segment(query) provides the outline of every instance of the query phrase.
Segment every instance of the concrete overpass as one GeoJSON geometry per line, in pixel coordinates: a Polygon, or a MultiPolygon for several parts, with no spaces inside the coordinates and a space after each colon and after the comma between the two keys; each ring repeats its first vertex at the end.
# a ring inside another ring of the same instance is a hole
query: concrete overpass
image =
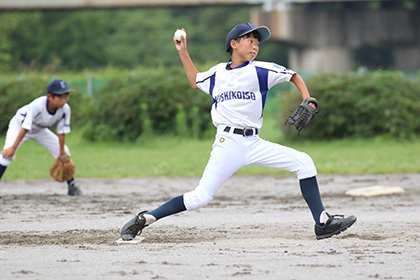
{"type": "Polygon", "coordinates": [[[0,0],[0,9],[75,9],[98,8],[114,8],[137,7],[148,7],[171,6],[188,6],[211,5],[237,5],[262,4],[265,0],[0,0]]]}
{"type": "MultiPolygon", "coordinates": [[[[393,47],[394,67],[400,70],[407,71],[420,69],[420,1],[415,2],[416,6],[411,9],[368,9],[352,8],[348,5],[344,8],[339,6],[331,10],[323,3],[355,3],[369,0],[0,0],[0,10],[57,9],[116,8],[131,7],[226,5],[256,5],[250,16],[250,21],[256,25],[267,25],[273,33],[271,39],[285,43],[290,47],[289,60],[288,66],[296,70],[329,72],[353,70],[353,55],[354,51],[373,42],[379,42],[393,47]],[[310,5],[299,5],[299,9],[295,9],[296,4],[312,4],[310,5]]],[[[392,0],[383,0],[378,2],[392,2],[392,0]]]]}
{"type": "MultiPolygon", "coordinates": [[[[53,9],[75,9],[98,8],[137,7],[177,6],[190,6],[213,5],[264,5],[266,9],[270,9],[274,7],[283,7],[287,5],[298,3],[327,2],[344,2],[371,1],[369,0],[0,0],[0,10],[53,9]]],[[[380,1],[391,1],[389,0],[377,0],[380,1]]]]}
{"type": "Polygon", "coordinates": [[[272,32],[272,39],[286,43],[290,45],[289,62],[290,67],[294,69],[302,69],[308,71],[315,71],[330,72],[348,70],[352,70],[353,58],[354,51],[373,42],[380,43],[392,48],[393,52],[394,67],[399,70],[410,71],[420,69],[420,1],[416,8],[411,10],[403,9],[380,9],[374,10],[345,8],[329,9],[313,6],[309,9],[295,9],[288,7],[279,7],[269,10],[253,10],[250,20],[255,24],[269,26],[272,32]]]}

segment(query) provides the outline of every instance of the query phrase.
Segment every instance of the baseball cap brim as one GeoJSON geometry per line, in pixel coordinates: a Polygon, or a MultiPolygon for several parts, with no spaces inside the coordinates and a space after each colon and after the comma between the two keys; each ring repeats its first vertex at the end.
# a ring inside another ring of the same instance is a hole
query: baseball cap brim
{"type": "Polygon", "coordinates": [[[74,90],[67,88],[69,89],[55,90],[53,91],[55,92],[51,92],[49,93],[58,94],[64,94],[69,92],[73,92],[74,90]]]}
{"type": "Polygon", "coordinates": [[[251,23],[244,23],[236,26],[230,31],[227,37],[226,44],[226,51],[229,52],[230,48],[230,42],[239,38],[245,35],[254,31],[258,32],[261,38],[260,39],[260,43],[265,41],[269,38],[271,34],[269,29],[265,26],[254,27],[251,23]]]}
{"type": "Polygon", "coordinates": [[[60,90],[54,90],[56,91],[50,93],[54,94],[63,94],[71,92],[74,92],[74,90],[70,89],[64,89],[60,90]]]}

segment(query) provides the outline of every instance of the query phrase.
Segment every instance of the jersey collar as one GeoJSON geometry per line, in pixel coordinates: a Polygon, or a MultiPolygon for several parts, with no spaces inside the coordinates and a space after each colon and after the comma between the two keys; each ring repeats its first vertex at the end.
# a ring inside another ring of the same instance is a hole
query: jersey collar
{"type": "Polygon", "coordinates": [[[242,68],[246,66],[250,63],[249,61],[245,62],[242,64],[232,69],[230,66],[232,62],[232,61],[230,58],[229,61],[228,61],[226,66],[226,70],[230,70],[242,68]]]}
{"type": "Polygon", "coordinates": [[[55,114],[57,110],[57,108],[54,112],[50,112],[49,108],[48,104],[49,106],[49,102],[48,97],[46,101],[46,106],[47,112],[51,115],[55,115],[55,114]]]}

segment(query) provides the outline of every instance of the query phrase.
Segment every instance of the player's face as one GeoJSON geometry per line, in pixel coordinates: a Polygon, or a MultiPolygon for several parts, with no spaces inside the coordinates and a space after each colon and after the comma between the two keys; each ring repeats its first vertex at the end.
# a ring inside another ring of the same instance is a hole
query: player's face
{"type": "Polygon", "coordinates": [[[252,61],[257,57],[259,49],[259,40],[253,36],[252,32],[249,37],[245,36],[237,43],[237,47],[236,51],[239,56],[245,61],[252,61]]]}
{"type": "Polygon", "coordinates": [[[50,95],[49,101],[52,107],[57,108],[62,108],[67,102],[68,97],[69,93],[66,93],[61,95],[55,96],[50,95]]]}

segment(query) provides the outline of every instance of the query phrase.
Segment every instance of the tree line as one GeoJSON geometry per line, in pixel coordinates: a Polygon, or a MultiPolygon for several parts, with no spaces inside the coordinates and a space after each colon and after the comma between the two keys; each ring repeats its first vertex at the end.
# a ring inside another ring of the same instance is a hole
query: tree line
{"type": "MultiPolygon", "coordinates": [[[[188,34],[189,51],[195,62],[203,64],[209,61],[226,61],[229,57],[224,51],[225,39],[228,32],[236,24],[249,21],[251,6],[215,6],[211,7],[189,7],[118,9],[58,10],[16,11],[0,11],[0,72],[39,71],[51,72],[68,71],[79,71],[83,69],[96,69],[109,66],[126,69],[140,66],[151,67],[179,65],[179,60],[172,41],[174,31],[179,28],[185,28],[188,34]]],[[[266,49],[260,52],[262,57],[280,63],[286,63],[287,53],[284,47],[274,42],[269,42],[266,49]]]]}

